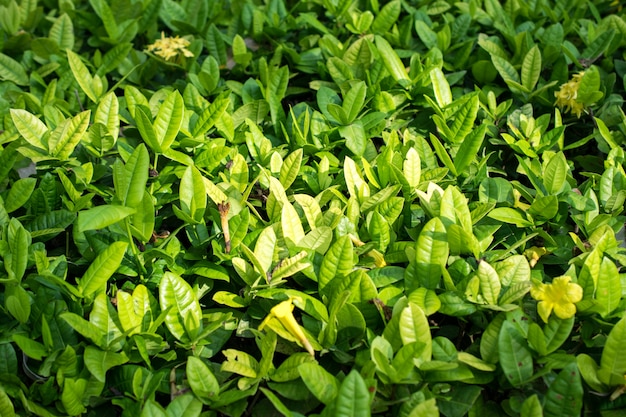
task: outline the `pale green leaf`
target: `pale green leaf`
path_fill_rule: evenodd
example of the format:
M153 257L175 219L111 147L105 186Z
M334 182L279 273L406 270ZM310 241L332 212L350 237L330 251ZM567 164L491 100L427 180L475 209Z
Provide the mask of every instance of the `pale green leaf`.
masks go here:
M106 381L106 372L115 367L128 362L128 357L123 353L118 353L110 351L104 351L94 346L90 345L85 348L84 357L85 366L97 380L103 383Z
M334 242L325 255L319 270L318 284L321 293L328 283L336 277L340 277L347 276L352 270L355 263L354 259L353 246L352 242L348 236L343 236Z
M406 288L410 291L420 286L430 289L436 289L439 285L443 268L447 262L449 251L445 226L439 218L433 218L425 225L419 235L416 244L415 273L417 281L405 281Z
M38 118L26 110L18 109L10 109L11 118L20 135L31 145L42 150L47 151L48 147L46 136L48 129L46 125Z
M334 401L339 391L339 384L336 378L318 364L313 362L306 362L297 367L298 373L309 390L319 401L327 405Z
M3 80L10 81L18 85L24 86L29 84L29 77L24 68L21 64L12 58L7 55L0 53L0 79Z
M51 28L49 34L49 38L55 41L61 50L73 49L74 45L74 31L73 24L71 18L66 14L68 13L63 13L56 19Z
M557 376L550 384L544 400L543 415L546 417L580 416L583 405L583 387L578 368L576 362L572 362L561 370Z
M352 370L342 382L337 395L335 403L335 417L367 417L371 415L370 397L367 386L364 380L356 370Z
M381 36L377 35L375 37L375 44L382 60L386 68L394 80L404 87L406 87L411 83L404 65L396 52L386 39Z
M493 305L497 305L501 287L500 279L494 268L484 260L479 262L478 269L476 273L477 277L479 278L481 291L483 297L487 304Z
M131 207L127 207L116 205L103 205L101 206L97 206L90 209L79 212L78 216L77 225L78 229L82 232L101 229L116 223L135 213L136 209Z
M526 54L523 61L521 71L521 84L530 91L533 91L540 77L542 64L542 59L539 47L535 44Z
M202 311L195 292L189 284L180 276L168 271L162 277L159 287L159 300L162 311L167 311L165 319L165 324L172 335L177 339L184 342L189 341L200 328L202 317Z
M219 384L215 376L209 367L200 359L191 355L187 360L186 371L187 379L194 394L202 400L209 400L216 399L219 394L220 389Z
M533 359L526 342L515 325L508 321L504 321L500 330L498 338L498 348L499 360L506 378L513 386L518 387L529 381L533 374Z
M79 56L68 48L66 51L70 68L74 76L80 87L90 100L94 102L98 102L98 97L94 85L94 77L90 73L88 69Z
M451 91L450 86L441 69L437 67L430 71L430 77L434 92L437 103L439 107L443 108L452 102L452 95Z
M114 242L97 256L91 264L80 280L78 284L79 289L83 297L90 298L98 292L104 292L108 280L119 267L121 263L128 245L126 242Z
M159 106L159 110L153 124L154 132L161 151L164 152L170 148L180 129L182 124L184 111L184 103L182 97L178 91L174 89Z

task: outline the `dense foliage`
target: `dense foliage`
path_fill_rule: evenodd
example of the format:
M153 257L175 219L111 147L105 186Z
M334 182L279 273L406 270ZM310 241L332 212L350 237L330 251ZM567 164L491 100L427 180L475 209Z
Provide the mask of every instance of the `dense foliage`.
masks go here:
M626 75L626 23L619 2L575 0L421 0L58 0L0 0L0 416L110 416L112 408L122 416L398 416L407 417L623 415L626 409L626 300L624 229L626 119L622 110Z

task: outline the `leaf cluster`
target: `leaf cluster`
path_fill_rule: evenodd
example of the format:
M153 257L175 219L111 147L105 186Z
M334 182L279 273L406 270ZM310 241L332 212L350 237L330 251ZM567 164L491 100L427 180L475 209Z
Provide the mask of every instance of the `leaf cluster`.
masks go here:
M626 22L619 2L548 0L527 1L226 0L0 0L0 415L89 415L155 416L512 416L621 415L626 407L626 361L619 350L626 342L626 289L624 231L626 117L622 111L626 73ZM565 276L583 291L573 315L565 317L557 307L568 297L550 290L553 279ZM567 109L555 105L565 86L578 89ZM537 314L538 302L549 305L549 319ZM159 45L177 45L172 55L160 54Z

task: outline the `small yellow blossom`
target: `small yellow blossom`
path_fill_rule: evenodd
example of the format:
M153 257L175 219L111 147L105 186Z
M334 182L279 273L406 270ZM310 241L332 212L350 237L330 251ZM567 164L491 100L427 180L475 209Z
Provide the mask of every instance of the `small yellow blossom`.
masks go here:
M294 317L293 312L294 307L293 302L294 298L290 297L289 299L282 302L273 307L267 317L263 321L259 327L260 331L272 321L270 320L277 319L288 332L299 341L311 356L314 356L314 350L306 336Z
M381 268L387 265L383 255L379 250L373 249L364 254L367 256L373 258L374 262L377 267ZM348 234L349 237L355 246L360 247L366 244L356 236L352 234Z
M572 79L566 83L561 85L560 90L555 93L556 100L555 104L561 109L565 108L568 111L575 114L579 119L584 110L584 105L576 100L580 82L584 74L584 71L574 75L573 75Z
M548 253L547 249L544 247L540 247L534 246L525 250L524 253L528 260L531 268L533 268L538 262L540 258Z
M581 286L575 283L571 283L571 277L567 276L561 276L553 279L552 283L548 284L540 283L532 287L530 292L532 297L539 301L537 309L539 314L544 322L548 322L549 317L553 310L557 317L564 319L572 317L576 312L576 308L575 303L581 301L583 294L583 290Z
M166 37L162 31L161 38L157 40L152 44L148 45L147 50L154 53L168 61L172 61L182 54L185 57L194 57L193 53L186 48L191 44L187 39L181 38L179 36L173 37Z

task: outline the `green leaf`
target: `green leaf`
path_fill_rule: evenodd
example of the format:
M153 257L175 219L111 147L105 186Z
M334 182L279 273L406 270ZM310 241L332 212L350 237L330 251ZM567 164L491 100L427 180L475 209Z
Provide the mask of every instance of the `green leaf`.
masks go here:
M77 415L82 415L86 410L85 406L82 403L82 398L85 392L87 380L83 379L65 378L61 395L61 400L63 407L68 415L74 416Z
M15 417L15 410L10 398L5 392L4 388L0 387L0 414L4 417Z
M529 381L533 373L533 361L531 353L527 347L527 343L514 324L509 321L504 321L500 330L498 338L498 349L499 361L506 378L513 386L518 387Z
M82 232L101 229L114 224L135 213L136 209L131 207L127 207L116 205L103 205L101 206L97 206L90 209L79 212L78 216L77 225L78 229Z
M116 45L107 51L102 58L102 62L100 66L96 69L96 75L103 76L117 69L121 65L131 52L133 48L132 43L128 42L124 42ZM109 94L113 93L112 90Z
M168 271L163 276L159 285L159 298L161 310L167 312L165 318L165 324L172 335L177 339L183 342L189 342L194 335L200 329L202 317L202 311L195 292L189 284L180 276Z
M353 84L343 100L342 107L346 117L346 124L353 123L356 119L364 106L367 92L367 88L364 81L360 81Z
M461 226L465 232L472 234L472 221L466 197L461 192L457 187L449 186L445 190L440 203L440 217L444 225L448 226L452 224L457 224Z
M578 368L576 362L572 362L561 370L557 376L550 384L544 400L544 417L573 417L580 416L583 404L583 388Z
M134 290L132 295L124 291L118 291L116 295L117 301L118 316L123 329L131 335L138 333L143 330L142 327L146 315L151 315L150 299L148 295L148 290L143 284L139 284Z
M8 249L8 254L4 255L4 267L9 275L9 279L17 282L21 281L25 273L28 264L29 250L31 243L31 236L25 228L20 223L17 218L12 218L8 225L7 237Z
M114 141L118 139L120 126L119 105L118 99L114 92L109 92L101 99L95 112L93 124L99 123L103 125L107 128L107 132L113 137ZM102 149L102 151L106 151L110 149Z
M106 381L106 372L115 367L128 362L128 357L123 353L117 353L109 351L103 351L96 347L90 345L85 348L84 357L85 366L97 380L103 383Z
M142 200L144 191L147 183L149 172L149 155L145 145L140 144L133 152L121 169L114 169L114 184L117 197L124 206L134 208L139 207Z
M285 118L282 105L282 101L285 96L287 90L289 79L289 66L283 66L278 69L274 69L271 73L269 82L266 89L265 96L266 101L269 103L272 123L278 128L279 122Z
M553 195L546 196L537 196L529 208L528 213L537 218L544 219L548 220L553 218L558 212L559 204L557 196Z
M207 194L214 204L220 204L228 201L228 196L214 183L207 178L203 176L204 187L205 185L205 190Z
M49 38L55 42L61 50L73 49L74 45L74 31L73 24L71 18L66 14L68 13L63 13L56 19L51 28L49 34Z
M274 257L277 246L277 236L272 226L263 229L260 234L255 245L253 256L248 256L249 260L253 263L258 270L259 273L265 275L270 269L274 260Z
M430 139L432 143L436 153L440 160L444 163L445 167L451 171L453 175L457 176L458 173L454 164L449 154L445 148L439 140L434 134L430 133Z
M620 274L614 262L607 257L604 256L600 265L599 276L596 289L597 310L603 318L609 316L620 304L622 294Z
M354 266L354 259L353 246L352 242L348 236L342 236L336 241L331 246L324 257L319 270L318 282L320 294L322 293L329 282L336 277L340 277L347 276L352 270Z
M164 152L170 148L180 129L182 124L184 111L184 103L182 97L178 91L174 89L161 104L158 112L153 124L154 132L161 151Z
M79 281L78 286L81 293L85 298L90 298L97 293L102 292L106 289L106 284L108 280L119 267L121 263L128 245L126 242L114 242L97 256Z
M55 128L51 133L48 139L48 146L50 155L62 160L68 159L76 147L82 139L89 125L89 121L91 112L87 110L70 119L66 119Z
M503 312L494 317L485 330L480 341L480 353L482 358L489 363L497 363L499 359L498 346L498 340L501 328L506 316Z
M7 196L6 197L5 209L7 213L11 213L20 208L29 200L35 188L37 182L36 178L23 178L14 182L10 188Z
M435 291L430 290L423 287L421 287L410 293L408 297L408 301L420 307L424 312L428 316L433 314L439 310L441 303Z
M626 344L626 317L624 317L617 322L610 332L605 343L600 362L600 368L598 371L598 377L603 384L611 386L623 385L626 372L626 355L623 354L623 348Z
M518 85L521 81L519 75L513 66L508 60L502 57L495 55L491 55L492 62L500 75L507 84L513 83Z
M202 223L207 205L207 196L203 178L198 169L193 166L188 166L184 173L180 183L179 195L182 211L186 214L197 224Z
M400 315L399 326L400 335L403 345L418 342L425 345L419 356L415 358L421 363L430 361L432 357L432 338L427 318L422 309L416 304L410 302L402 311Z
M532 227L533 225L532 221L527 220L525 216L517 210L513 208L505 207L499 207L490 211L487 216L493 219L506 223L510 223L522 228L527 227Z
M282 208L281 225L283 236L287 240L287 245L299 243L305 236L304 230L299 215L293 206L289 203L285 203Z
M74 77L83 91L91 101L96 102L99 100L94 87L94 79L80 57L69 49L66 49L69 65Z
M203 135L208 132L223 115L230 104L230 100L226 97L220 97L217 98L200 114L193 131L192 136L197 137Z
M363 124L360 120L354 121L354 123L339 127L338 130L341 136L345 139L346 146L355 156L362 156L366 149L368 140L364 129Z
M293 413L284 405L277 395L273 393L273 392L266 388L260 387L260 390L265 394L268 399L276 409L278 411L285 417L292 417Z
M89 0L89 2L98 16L102 21L107 34L112 41L116 40L119 36L120 31L114 16L113 12L106 1L100 0Z
M359 196L369 196L370 192L369 187L361 175L359 170L354 161L350 157L346 156L344 160L344 170L343 174L348 191L351 197L359 199Z
M313 362L307 362L301 364L297 369L300 376L311 393L321 402L327 405L331 403L336 399L339 392L339 384L336 378L318 364Z
M21 285L13 284L5 284L4 290L5 304L7 310L18 322L24 324L27 322L31 312L31 300L26 290Z
M44 345L21 334L15 334L15 332L12 336L12 340L16 343L18 348L28 357L38 361L41 361L43 357L47 356L48 353Z
M167 407L166 412L168 417L200 417L202 410L202 403L191 393L187 393L182 395L177 396Z
M564 188L566 182L569 169L567 161L563 153L559 152L552 157L546 166L543 175L543 182L547 192L552 195L558 195Z
M437 401L435 398L431 398L421 402L415 406L407 416L408 417L439 417L440 415L439 410L437 406Z
M561 347L564 342L568 340L574 326L575 316L568 319L561 319L552 314L548 322L545 326L543 331L546 343L547 354L554 352Z
M526 54L523 61L521 71L521 83L528 91L533 91L540 77L542 64L541 53L539 47L535 44Z
M378 35L386 35L390 31L393 26L397 22L400 15L401 9L401 0L395 0L384 5L376 15L374 20L371 26L371 31Z
M38 118L26 110L18 109L10 109L11 118L20 135L31 145L46 152L48 148L46 134L48 130L47 126Z
M439 285L443 268L447 262L449 251L445 226L439 218L433 218L424 226L418 237L416 245L415 272L415 279L405 281L405 285L408 291L412 291L420 285L428 289L436 289Z
M216 399L219 394L220 389L219 384L215 376L208 366L200 359L191 355L187 360L186 371L187 379L190 386L195 395L199 397L201 400L205 399L209 400Z
M18 85L22 85L24 86L29 84L29 77L25 70L21 64L10 57L0 52L0 79L3 80L10 81Z
M520 413L520 417L542 417L544 416L542 407L538 397L535 393L533 395L527 398L522 405Z
M430 73L430 77L434 92L437 103L439 107L443 108L452 102L452 95L451 91L450 86L441 69L436 66Z
M316 359L309 354L304 352L292 354L280 364L280 366L271 372L270 375L271 380L277 382L286 382L293 381L300 378L300 367L306 363L312 363L317 364ZM334 388L339 388L335 381L336 387ZM334 397L330 400L334 399Z
M472 94L469 100L465 101L455 114L454 121L450 127L450 136L446 138L453 143L461 143L474 128L474 124L477 116L479 105L479 99L477 94ZM470 149L475 148L474 144Z
M501 288L500 278L494 268L485 261L481 260L478 265L478 268L476 274L479 279L482 296L487 303L491 305L498 305L498 299Z
M303 157L303 149L297 149L285 158L280 170L279 179L284 188L287 189L291 186L299 174L302 163Z
M386 39L379 35L375 35L375 44L378 50L384 65L394 80L404 87L410 85L411 81L408 76L406 69L396 52Z
M599 367L593 358L586 354L579 354L576 358L576 362L582 377L586 383L590 386L590 388L597 392L608 392L608 387L599 380L597 372Z
M152 237L155 225L155 209L152 196L147 190L143 190L143 198L137 207L137 211L131 216L131 230L133 237L134 237L143 243L147 243Z
M367 417L371 415L370 398L367 385L361 376L356 370L352 370L342 382L337 395L335 405L334 417Z
M477 128L473 129L463 140L454 158L454 165L457 173L463 173L476 158L482 145L487 128L487 124L482 124Z
M421 174L421 162L419 154L414 148L410 148L407 152L406 157L403 164L403 173L405 178L407 182L411 188L416 188L420 184Z

